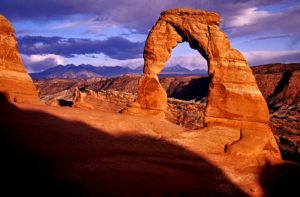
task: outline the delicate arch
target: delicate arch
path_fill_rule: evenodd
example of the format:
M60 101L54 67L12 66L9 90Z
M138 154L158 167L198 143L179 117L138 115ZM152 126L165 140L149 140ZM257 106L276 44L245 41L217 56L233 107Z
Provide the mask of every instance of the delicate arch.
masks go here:
M164 90L159 83L157 75L161 72L169 58L174 47L179 43L186 41L190 44L191 48L198 50L208 63L208 70L209 74L212 78L209 90L208 103L205 112L205 120L208 124L211 120L215 121L219 119L244 120L244 121L269 123L269 115L267 105L262 95L257 86L252 72L242 54L238 51L232 48L226 36L219 27L220 21L219 17L216 13L190 9L174 9L162 12L159 19L150 32L145 44L144 53L144 75L139 82L138 101L142 109L157 110L165 111L167 106L167 96Z

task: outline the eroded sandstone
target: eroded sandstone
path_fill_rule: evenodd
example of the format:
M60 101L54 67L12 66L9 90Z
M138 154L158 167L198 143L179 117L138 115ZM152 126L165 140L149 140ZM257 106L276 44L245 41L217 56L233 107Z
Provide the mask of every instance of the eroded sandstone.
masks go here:
M21 60L18 50L17 42L14 35L14 30L12 26L9 22L4 16L0 15L0 77L0 93L2 96L2 98L10 102L37 104L41 104L35 87L32 80L28 74Z
M232 48L229 41L224 33L220 28L220 19L217 13L191 9L175 9L162 12L160 17L152 29L147 38L144 50L144 75L140 80L137 100L141 108L145 109L161 111L166 111L167 101L167 95L160 84L157 76L164 67L172 52L172 50L177 44L185 41L189 43L192 48L197 50L208 62L208 69L211 80L209 87L208 102L205 111L205 122L210 127L221 125L238 128L241 132L239 142L224 145L229 152L235 154L244 154L251 155L266 152L279 155L279 151L269 126L269 114L266 102L258 88L254 77L244 57L239 51Z

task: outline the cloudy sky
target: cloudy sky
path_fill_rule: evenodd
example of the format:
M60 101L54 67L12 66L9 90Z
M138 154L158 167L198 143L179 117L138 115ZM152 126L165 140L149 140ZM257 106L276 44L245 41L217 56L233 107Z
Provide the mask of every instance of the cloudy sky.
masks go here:
M172 8L185 7L215 11L221 14L221 27L226 33L233 47L243 52L249 64L254 65L279 62L300 62L300 0L294 0L165 0L0 0L0 12L11 21L16 31L16 36L19 43L19 49L24 63L30 72L37 72L61 64L91 64L97 66L113 66L117 65L135 67L143 65L142 54L145 40L149 31L159 17L161 11ZM206 68L206 62L196 51L189 48L188 44L182 42L174 49L168 65L180 64L188 68Z

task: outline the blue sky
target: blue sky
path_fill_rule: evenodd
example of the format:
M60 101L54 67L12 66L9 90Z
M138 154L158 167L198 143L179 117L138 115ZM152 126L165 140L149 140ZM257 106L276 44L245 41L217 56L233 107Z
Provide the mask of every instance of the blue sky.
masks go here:
M122 66L137 67L143 65L142 54L145 40L149 31L159 17L161 11L172 8L185 7L214 11L219 13L221 17L221 27L226 33L233 47L242 52L250 65L255 65L280 62L284 63L293 62L300 62L300 0L294 0L174 0L72 0L0 0L0 13L9 19L14 26L19 44L19 50L24 63L30 72L37 72L61 64L91 64L97 66ZM191 69L206 68L206 61L194 50L190 49L187 43L182 43L175 48L170 59L166 65L170 66L178 64Z

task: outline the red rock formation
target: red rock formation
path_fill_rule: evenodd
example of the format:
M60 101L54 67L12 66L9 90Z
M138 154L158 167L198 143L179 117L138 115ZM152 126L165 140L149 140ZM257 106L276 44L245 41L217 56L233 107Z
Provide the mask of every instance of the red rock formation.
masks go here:
M300 116L299 104L300 94L299 78L300 66L299 62L294 64L274 64L251 67L256 78L257 83L260 90L267 101L269 107L271 119L270 125L280 148L283 158L299 162L300 148L300 125L298 124ZM41 99L47 103L59 100L66 100L70 102L77 86L82 90L86 88L96 91L98 95L102 95L102 100L95 101L86 96L85 101L91 103L97 110L118 112L130 104L133 110L140 111L140 105L136 103L132 104L136 97L139 76L133 76L125 75L115 78L110 78L104 79L98 78L84 79L50 79L35 81L41 95ZM177 76L175 77L160 77L159 80L162 86L166 91L169 98L166 119L174 123L190 129L199 129L204 127L203 121L209 82L209 77L187 76ZM287 74L283 73L291 73L289 79L286 78ZM198 102L193 102L194 98ZM191 101L182 101L184 100L193 100Z
M94 107L90 104L86 102L85 101L86 94L84 94L77 88L76 87L73 99L73 103L72 107L86 109L94 109ZM94 96L93 94L92 96Z
M219 27L220 21L219 17L216 13L190 9L175 9L162 12L159 19L150 32L145 45L144 54L145 63L144 68L144 75L140 80L137 100L143 110L145 109L161 111L166 111L167 103L167 95L158 80L157 74L159 74L170 57L172 50L177 44L185 41L189 42L190 46L199 51L208 62L209 75L212 79L209 88L208 103L205 112L205 121L209 126L220 125L224 125L240 129L241 139L237 142L233 143L227 148L228 152L236 154L260 154L266 150L270 152L274 152L278 155L279 151L268 124L269 124L269 114L267 104L257 86L252 72L242 54L238 51L232 48L226 36Z
M20 56L18 52L18 48L16 40L14 34L14 30L12 26L9 22L4 16L0 15L0 85L0 93L4 96L7 101L12 102L22 103L41 104L35 87L32 80L28 74L21 60Z

